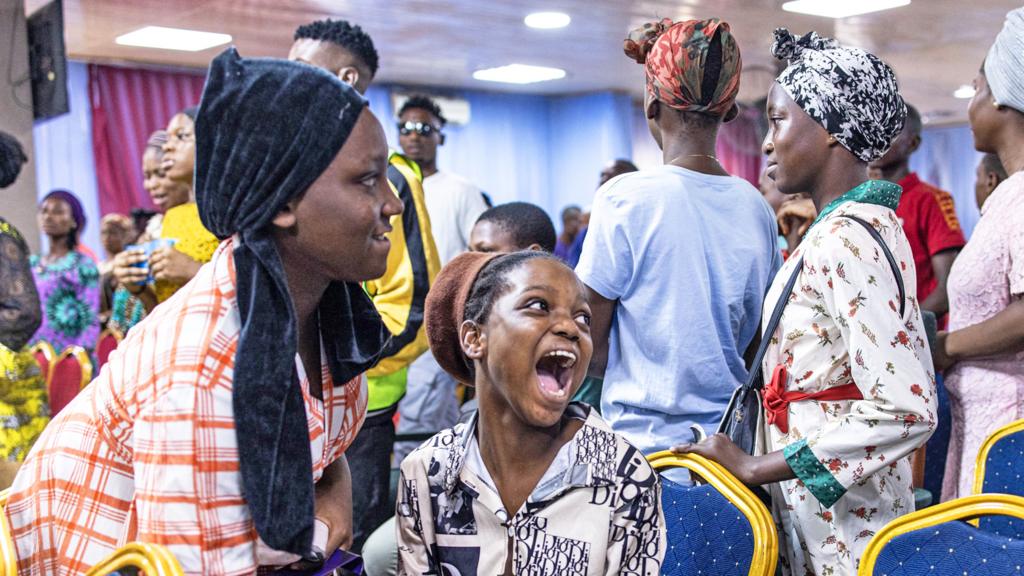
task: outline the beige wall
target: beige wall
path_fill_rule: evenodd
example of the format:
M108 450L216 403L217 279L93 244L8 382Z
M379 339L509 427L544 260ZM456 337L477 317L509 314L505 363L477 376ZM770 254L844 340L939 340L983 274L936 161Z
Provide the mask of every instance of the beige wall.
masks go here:
M0 94L0 129L9 133L19 140L29 157L29 162L25 164L17 181L10 187L0 191L0 216L14 224L23 234L33 252L37 252L39 247L39 233L35 222L36 186L34 158L32 139L33 117L32 110L21 105L31 103L31 90L28 82L13 90L7 86L5 77ZM24 11L24 3L20 0L0 0L0 64L11 62L13 78L28 77L28 53ZM14 30L13 53L9 34Z

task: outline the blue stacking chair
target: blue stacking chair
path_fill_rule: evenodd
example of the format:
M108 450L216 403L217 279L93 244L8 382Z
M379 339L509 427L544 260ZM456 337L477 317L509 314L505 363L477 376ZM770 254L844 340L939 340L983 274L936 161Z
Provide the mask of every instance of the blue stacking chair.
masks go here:
M997 430L988 437L982 446L977 457L973 490L975 494L994 493L1024 496L1024 420L1019 420ZM999 535L1024 540L1024 521L1006 516L981 517L978 524L980 528Z
M770 512L758 497L719 464L694 454L678 455L665 451L647 456L655 471L676 467L686 468L707 483L702 485L684 486L662 477L662 503L667 529L667 547L661 574L675 576L770 576L774 574L778 556L778 536Z
M1024 573L1024 541L998 535L976 527L966 520L994 516L1010 516L1024 520L1024 498L1005 494L984 494L969 496L930 507L895 519L879 531L868 544L861 559L857 576L1006 576Z

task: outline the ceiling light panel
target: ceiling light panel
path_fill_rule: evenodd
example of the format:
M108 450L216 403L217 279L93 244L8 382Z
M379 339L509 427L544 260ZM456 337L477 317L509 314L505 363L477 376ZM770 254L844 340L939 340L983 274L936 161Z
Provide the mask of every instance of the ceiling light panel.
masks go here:
M798 13L839 19L859 15L910 5L911 0L793 0L786 2L782 5L783 10Z
M559 12L538 12L527 15L524 19L524 23L529 27L537 29L554 29L563 28L569 25L571 21L571 17L567 14Z
M172 50L195 52L229 43L232 39L231 35L225 34L155 26L147 26L115 38L115 42L120 45Z
M473 78L477 80L495 82L515 84L527 84L560 79L566 77L566 73L563 69L519 64L511 64L504 66L480 70L473 73Z
M961 85L958 89L954 91L953 95L957 98L962 99L969 99L974 96L976 91L973 86L969 85Z

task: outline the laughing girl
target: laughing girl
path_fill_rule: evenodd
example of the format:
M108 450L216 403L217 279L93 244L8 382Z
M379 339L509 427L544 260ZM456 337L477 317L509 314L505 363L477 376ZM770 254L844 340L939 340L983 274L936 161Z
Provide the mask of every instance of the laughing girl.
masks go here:
M507 254L467 253L456 258L441 271L426 303L426 324L431 347L440 365L457 379L476 386L480 409L470 422L439 433L403 461L397 515L400 575L443 574L571 575L658 574L665 547L659 480L640 452L615 432L589 407L569 400L584 378L591 357L590 312L583 287L571 269L552 256L538 251Z

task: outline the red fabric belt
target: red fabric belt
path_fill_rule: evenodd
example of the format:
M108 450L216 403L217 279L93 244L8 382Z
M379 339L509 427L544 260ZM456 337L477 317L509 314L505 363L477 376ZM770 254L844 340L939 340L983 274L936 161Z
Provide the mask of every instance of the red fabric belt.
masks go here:
M860 400L863 396L859 388L853 383L828 389L814 393L808 393L789 391L785 389L788 373L785 365L780 364L774 370L771 381L764 389L763 400L766 420L769 425L774 424L783 434L788 433L788 409L790 403L810 400L827 401Z

